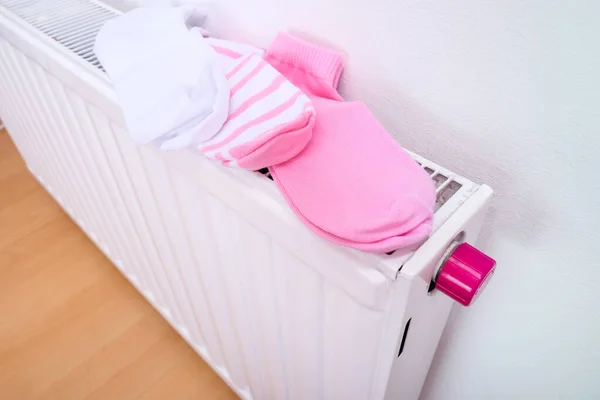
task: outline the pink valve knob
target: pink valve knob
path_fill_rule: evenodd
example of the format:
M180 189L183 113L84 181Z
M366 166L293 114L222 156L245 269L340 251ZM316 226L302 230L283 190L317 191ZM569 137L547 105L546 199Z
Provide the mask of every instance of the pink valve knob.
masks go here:
M493 274L496 265L496 261L467 243L462 243L453 251L444 264L438 274L435 287L459 303L465 306L469 306L474 301L484 288Z

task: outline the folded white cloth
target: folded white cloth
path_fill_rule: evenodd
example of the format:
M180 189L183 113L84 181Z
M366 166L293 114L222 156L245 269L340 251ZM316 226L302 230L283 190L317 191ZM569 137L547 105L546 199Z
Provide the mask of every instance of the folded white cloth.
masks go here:
M228 116L229 106L229 86L214 50L202 36L189 30L201 24L206 16L198 8L188 6L179 8L159 7L144 7L133 10L107 22L100 31L95 42L95 53L113 82L130 134L137 143L156 142L163 150L182 148L199 144L213 137L221 128Z

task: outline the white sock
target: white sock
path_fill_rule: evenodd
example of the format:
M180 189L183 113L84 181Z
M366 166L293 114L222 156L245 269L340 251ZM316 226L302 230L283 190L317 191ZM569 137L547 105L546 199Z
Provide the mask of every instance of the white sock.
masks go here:
M192 146L208 140L220 130L228 115L229 105L229 87L223 71L217 60L216 54L202 36L189 30L190 25L200 25L205 15L193 7L170 8L166 7L143 7L131 11L107 22L96 37L95 52L113 82L131 136L139 143L157 142L161 149L174 149Z

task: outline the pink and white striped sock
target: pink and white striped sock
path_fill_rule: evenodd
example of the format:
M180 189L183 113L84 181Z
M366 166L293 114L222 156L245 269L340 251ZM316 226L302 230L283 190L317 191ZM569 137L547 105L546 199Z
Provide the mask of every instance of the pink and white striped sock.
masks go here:
M255 170L285 162L300 153L311 139L315 118L315 111L309 98L262 58L262 51L244 44L209 38L210 44L219 56L219 61L226 72L226 77L230 86L230 102L228 119L217 134L199 146L199 150L207 157L221 161L225 165Z

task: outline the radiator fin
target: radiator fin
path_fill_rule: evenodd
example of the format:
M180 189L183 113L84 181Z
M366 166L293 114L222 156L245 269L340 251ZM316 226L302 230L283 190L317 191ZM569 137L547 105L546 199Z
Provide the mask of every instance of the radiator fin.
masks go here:
M91 0L0 0L0 5L45 35L63 46L85 61L97 68L104 71L93 50L95 39L100 29L106 21L117 16L117 12L101 4Z

